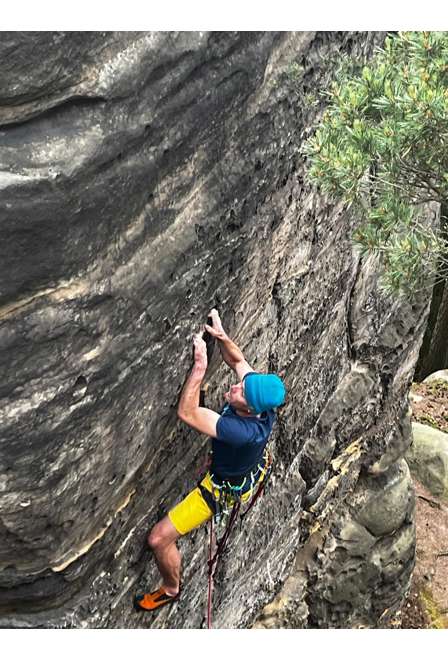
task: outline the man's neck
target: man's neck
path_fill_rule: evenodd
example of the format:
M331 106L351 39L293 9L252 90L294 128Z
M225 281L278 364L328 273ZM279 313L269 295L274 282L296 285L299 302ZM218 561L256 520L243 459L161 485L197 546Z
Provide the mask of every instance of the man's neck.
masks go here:
M260 417L260 414L255 414L251 412L247 412L242 410L236 409L238 408L233 408L235 411L237 415L244 417Z

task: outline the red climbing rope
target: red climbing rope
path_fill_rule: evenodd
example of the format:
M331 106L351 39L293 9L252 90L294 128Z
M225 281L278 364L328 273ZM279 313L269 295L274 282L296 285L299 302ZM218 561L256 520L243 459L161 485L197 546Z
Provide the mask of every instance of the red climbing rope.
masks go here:
M209 565L208 578L208 594L207 617L207 625L210 630L211 627L212 602L213 580L213 572L210 567L212 563L212 551L214 538L213 529L213 515L210 520L210 531L209 552L208 567Z
M213 580L219 559L223 553L237 517L241 506L241 500L235 500L224 533L217 546L213 556L213 547L216 542L213 525L213 514L210 520L210 537L209 548L208 571L208 591L207 614L207 625L210 630L212 627L212 606ZM265 467L266 471L263 479L259 484L257 490L245 512L241 514L241 521L247 515L257 500L264 491L264 488L272 470L272 455L268 453L268 458Z
M212 556L213 528L213 515L210 521L210 542L208 568L208 581L209 585L208 592L207 623L209 629L212 628L212 621L211 617L212 611L212 602L213 580L214 575L217 568L219 558L221 557L223 553L232 529L236 520L241 505L240 501L235 501L224 533L217 546L214 556Z

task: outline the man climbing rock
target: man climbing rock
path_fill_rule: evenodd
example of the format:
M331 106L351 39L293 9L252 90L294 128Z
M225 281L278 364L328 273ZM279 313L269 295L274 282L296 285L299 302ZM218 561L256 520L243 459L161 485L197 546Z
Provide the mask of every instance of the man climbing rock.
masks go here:
M234 370L239 380L225 395L226 403L220 414L200 405L200 388L207 369L207 357L206 344L200 333L194 336L194 366L183 388L178 407L178 417L193 429L212 437L212 456L210 468L200 484L194 489L161 520L152 529L148 537L148 544L155 556L162 579L162 586L155 591L136 596L134 603L138 610L152 611L177 599L180 594L180 578L181 556L176 546L176 540L210 519L216 511L216 504L225 485L237 493L243 502L249 498L255 486L262 481L266 473L267 455L265 449L275 418L274 408L284 403L285 389L283 382L276 374L258 374L246 361L241 351L225 333L217 309L210 311L212 325L205 325L204 329L218 341L222 356L227 365Z

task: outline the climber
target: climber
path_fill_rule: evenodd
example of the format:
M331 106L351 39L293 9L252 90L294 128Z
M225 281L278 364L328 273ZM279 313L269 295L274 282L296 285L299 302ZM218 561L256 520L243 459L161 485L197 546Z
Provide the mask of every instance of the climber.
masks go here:
M161 520L151 530L147 540L149 546L153 552L162 578L162 586L155 591L134 597L134 605L137 610L151 611L179 599L181 556L176 546L176 540L209 520L213 515L210 498L214 489L224 482L241 485L242 501L250 497L253 487L262 480L265 474L264 465L266 458L265 448L275 419L274 408L283 404L285 397L285 387L280 377L274 374L262 374L255 372L245 359L241 351L225 333L217 309L212 309L209 316L212 320L212 325L204 324L205 331L218 340L222 358L237 374L239 382L231 387L225 395L226 403L220 414L199 404L200 389L207 367L207 357L206 344L200 333L194 336L194 366L183 388L178 406L178 417L191 428L212 437L212 456L209 470L198 486L194 489Z

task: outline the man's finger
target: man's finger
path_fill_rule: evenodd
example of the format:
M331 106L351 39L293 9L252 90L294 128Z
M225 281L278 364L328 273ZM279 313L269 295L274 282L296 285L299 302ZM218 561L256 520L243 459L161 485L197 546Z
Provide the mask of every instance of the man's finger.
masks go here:
M220 337L220 330L213 327L207 326L206 327L207 332L214 337Z

